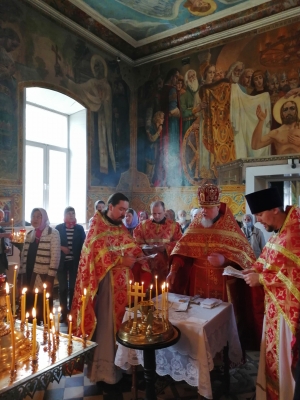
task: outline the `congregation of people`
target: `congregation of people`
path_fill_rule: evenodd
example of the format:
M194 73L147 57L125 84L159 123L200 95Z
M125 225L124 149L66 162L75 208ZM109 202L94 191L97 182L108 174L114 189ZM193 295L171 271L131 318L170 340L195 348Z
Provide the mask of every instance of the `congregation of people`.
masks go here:
M299 231L300 227L300 208L291 205L284 210L282 200L277 189L271 188L249 194L246 198L252 214L244 214L240 226L226 203L220 201L220 188L210 182L199 186L197 195L199 207L190 210L190 220L187 211L167 209L163 201L157 200L151 203L150 210L134 210L130 206L128 197L121 193L113 193L106 201L96 200L94 216L89 220L89 229L85 232L82 226L77 223L75 209L69 206L65 209L61 224L51 228L46 209L34 208L31 214L31 228L27 233L21 257L20 275L28 289L27 309L32 308L35 287L43 291L43 284L47 284L47 291L52 292L57 276L61 311L61 323L67 323L67 315L71 313L74 323L73 333L77 336L82 336L81 310L83 292L87 288L84 318L84 326L87 337L97 343L93 359L88 366L88 378L94 382L118 383L122 376L122 370L114 364L116 349L115 335L121 324L128 301L127 290L129 281L142 283L148 297L151 284L158 280L158 288L164 281L168 283L170 292L203 298L216 298L233 304L240 339L243 349L260 349L260 361L257 382L257 400L300 399L300 363L297 358L300 348L300 284L298 271L300 263ZM2 273L7 268L4 239L10 236L0 230L0 256ZM243 272L245 280L223 275L224 268L229 265ZM254 225L259 221L268 232L275 232L266 244L262 230ZM42 320L42 304L37 303L37 320Z

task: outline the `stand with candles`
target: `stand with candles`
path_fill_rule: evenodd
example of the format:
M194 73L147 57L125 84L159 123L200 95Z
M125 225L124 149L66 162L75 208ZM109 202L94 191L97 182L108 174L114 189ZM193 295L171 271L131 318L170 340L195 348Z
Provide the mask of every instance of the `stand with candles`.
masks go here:
M128 343L140 345L154 343L159 343L167 341L174 336L174 329L168 318L168 290L167 285L163 284L161 298L159 301L157 297L158 293L156 288L156 308L154 308L154 301L150 300L143 300L147 296L143 292L143 286L136 282L131 285L131 281L128 287L129 317L127 321L122 324L119 330L118 335L121 340ZM134 301L134 306L130 308L132 297ZM152 293L152 286L150 290Z
M30 357L30 348L31 344L29 340L25 337L23 333L15 330L14 321L10 300L10 293L13 285L6 283L6 275L0 275L0 372L5 371L10 369L13 376L14 375L17 363L21 363L27 361ZM8 323L4 323L4 319L8 316Z

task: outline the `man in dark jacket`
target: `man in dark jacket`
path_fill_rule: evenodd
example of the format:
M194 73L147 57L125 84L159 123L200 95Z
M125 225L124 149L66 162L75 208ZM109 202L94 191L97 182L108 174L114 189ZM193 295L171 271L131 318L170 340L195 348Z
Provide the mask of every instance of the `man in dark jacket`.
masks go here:
M76 222L75 209L72 207L67 207L64 212L64 223L56 226L56 228L59 232L61 241L61 258L57 273L57 276L59 284L59 298L62 309L61 316L61 322L66 322L67 315L72 304L73 296L78 267L81 251L85 238L85 233L83 227ZM68 294L69 296L69 308L68 305Z

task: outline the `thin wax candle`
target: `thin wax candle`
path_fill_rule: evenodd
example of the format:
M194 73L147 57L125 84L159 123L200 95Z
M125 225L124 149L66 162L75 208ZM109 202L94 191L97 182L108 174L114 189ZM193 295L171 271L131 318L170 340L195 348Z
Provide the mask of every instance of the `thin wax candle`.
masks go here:
M13 283L13 316L17 315L16 314L16 275L18 267L16 264L14 268Z
M69 334L68 341L68 345L70 348L72 341L72 317L73 316L69 315Z
M32 310L33 323L32 326L32 358L35 359L36 355L36 327L37 323L36 316L36 311L34 307Z
M82 297L82 309L81 318L82 316L81 321L81 328L82 336L84 339L85 335L85 323L84 325L85 311L86 295L87 291L85 287L84 289L84 293Z
M7 282L6 285L6 302L8 313L8 317L10 322L11 334L12 354L11 371L14 372L15 368L15 340L14 323L12 315L11 308L9 293L9 286Z
M43 287L43 317L44 327L47 323L46 318L46 290L47 286L44 282Z
M37 308L37 304L38 292L38 288L36 288L35 291L34 306L35 310Z

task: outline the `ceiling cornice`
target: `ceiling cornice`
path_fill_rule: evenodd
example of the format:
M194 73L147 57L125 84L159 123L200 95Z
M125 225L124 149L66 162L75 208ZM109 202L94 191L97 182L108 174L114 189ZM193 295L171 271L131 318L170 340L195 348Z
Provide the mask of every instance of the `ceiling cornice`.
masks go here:
M282 25L299 21L300 17L300 0L297 1L298 6L281 11L283 5L281 0L273 0L271 5L267 7L265 2L262 6L255 7L255 11L249 16L243 17L242 13L238 13L239 18L234 22L228 23L228 17L222 19L199 27L195 35L195 28L185 33L185 40L181 38L184 33L181 33L177 39L172 37L168 48L166 43L166 39L146 45L141 48L135 49L128 43L104 27L104 35L108 40L104 40L92 32L55 9L45 2L49 0L23 0L53 19L58 21L63 25L92 43L106 51L113 56L120 57L124 62L133 67L168 59L180 56L184 56L196 50L200 51L208 47L214 47L242 37L268 30L270 30ZM117 36L119 47L115 47L107 41L111 38L113 43ZM237 25L227 29L222 29L227 22L227 26ZM149 55L149 47L157 50ZM255 15L259 15L262 14L262 18L254 19ZM278 13L271 13L275 9ZM139 56L135 59L135 55Z

